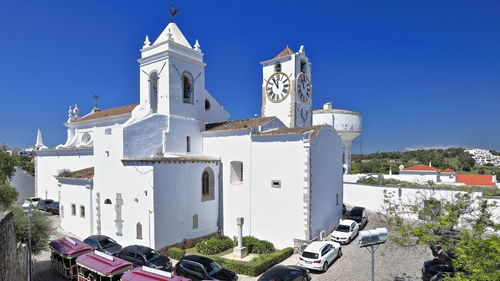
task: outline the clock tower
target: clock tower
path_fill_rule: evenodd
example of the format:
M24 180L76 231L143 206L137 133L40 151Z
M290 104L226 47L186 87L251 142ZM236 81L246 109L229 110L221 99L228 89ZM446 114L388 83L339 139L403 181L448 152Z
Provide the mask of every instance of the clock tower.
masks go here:
M311 72L311 64L305 54L303 45L296 54L288 46L273 59L262 62L263 68L262 101L262 117L273 116L278 117L283 123L289 127L312 126L312 95Z

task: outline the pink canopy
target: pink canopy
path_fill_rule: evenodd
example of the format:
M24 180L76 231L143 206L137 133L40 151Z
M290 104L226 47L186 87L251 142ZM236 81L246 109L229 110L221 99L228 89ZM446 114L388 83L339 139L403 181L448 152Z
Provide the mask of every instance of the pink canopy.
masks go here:
M121 277L121 281L192 281L189 279L184 277L176 276L169 277L163 276L159 274L155 274L154 272L144 270L143 267L138 267L131 270L126 273Z
M61 237L61 238L54 240L49 243L49 247L55 252L64 258L71 258L76 257L89 252L93 249L91 247L83 242L75 238L71 237Z
M77 265L81 266L98 273L104 275L111 275L116 273L120 273L132 267L131 263L122 259L113 256L109 256L111 259L106 258L95 253L96 252L91 252L84 255L78 257L76 260Z

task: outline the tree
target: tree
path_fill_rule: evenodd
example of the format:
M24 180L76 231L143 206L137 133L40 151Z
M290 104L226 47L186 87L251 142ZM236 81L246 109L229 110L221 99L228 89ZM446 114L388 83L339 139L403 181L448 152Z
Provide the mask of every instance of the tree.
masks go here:
M15 167L17 163L17 161L2 148L0 148L0 184L6 184L9 179L14 175L15 171Z
M39 253L43 250L47 248L47 244L51 233L53 229L47 214L37 211L30 212L32 216L31 223L31 238L32 250L35 255ZM17 242L28 244L29 240L28 225L28 216L22 209L18 208L14 208L13 211L14 217L14 221L16 232L16 236Z
M500 231L500 224L493 219L493 209L497 207L495 203L490 203L482 197L474 197L470 193L458 192L452 198L438 198L434 192L418 193L413 199L408 201L395 198L395 192L385 192L383 206L380 214L391 230L390 239L400 245L410 247L418 245L428 245L433 251L438 244L442 250L439 255L444 259L449 260L459 272L457 276L458 280L497 280L500 273L500 243L498 235L488 236L487 231ZM487 250L488 254L480 254Z
M18 195L18 193L15 188L12 187L8 185L2 184L0 182L0 211L3 211L8 209L16 202Z

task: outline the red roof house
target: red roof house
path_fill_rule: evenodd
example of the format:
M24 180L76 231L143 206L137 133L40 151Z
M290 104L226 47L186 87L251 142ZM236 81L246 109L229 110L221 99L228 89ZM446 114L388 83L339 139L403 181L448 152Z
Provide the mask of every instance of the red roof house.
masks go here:
M399 171L418 171L433 172L433 171L437 172L440 170L434 167L429 166L422 164L417 164L406 168L404 168Z
M467 185L473 185L492 186L496 186L495 176L491 175L468 174L467 174L458 174L457 177L457 182L466 184Z

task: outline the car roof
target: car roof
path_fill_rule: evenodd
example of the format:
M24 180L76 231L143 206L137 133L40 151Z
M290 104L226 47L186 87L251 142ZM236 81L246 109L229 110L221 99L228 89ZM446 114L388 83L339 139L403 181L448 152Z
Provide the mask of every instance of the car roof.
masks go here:
M111 237L109 237L105 235L92 235L88 237L84 240L91 239L97 241L99 241L110 238Z
M314 241L307 246L304 251L316 253L318 253L325 245L329 244L331 244L325 241Z
M339 225L342 225L351 226L353 222L355 222L354 220L346 219L342 220L339 222Z
M151 248L145 246L137 245L132 245L125 247L121 250L123 251L135 253L138 253L143 254L148 252L152 250Z
M211 263L213 260L209 258L201 256L195 255L189 255L184 257L180 260L186 260L195 262L199 263L203 265L207 265Z
M351 212L353 211L357 212L355 211L362 211L366 209L363 207L353 207L351 210Z
M270 278L274 278L278 277L284 273L285 272L291 270L300 270L301 268L297 266L289 265L276 265L267 271L261 276L263 277Z

